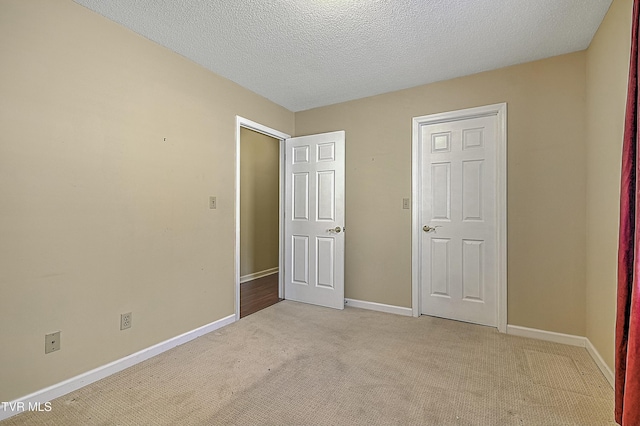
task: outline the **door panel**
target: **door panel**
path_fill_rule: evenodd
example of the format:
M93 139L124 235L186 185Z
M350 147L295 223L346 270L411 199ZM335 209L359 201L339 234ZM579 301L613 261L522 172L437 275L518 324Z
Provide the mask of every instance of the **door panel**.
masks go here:
M292 281L299 285L309 285L309 261L308 236L296 236L295 234L292 238L292 272L291 277Z
M482 189L483 175L483 160L463 161L462 178L462 199L463 203L462 208L462 217L464 222L473 221L483 221L483 193Z
M293 219L306 221L309 220L309 184L308 173L293 173Z
M462 296L464 300L484 302L484 290L485 286L484 279L484 241L468 240L463 240L463 247L462 266L463 270L462 283L463 291Z
M495 141L497 132L497 119L494 115L420 126L420 134L422 181L422 204L420 213L422 224L429 227L420 234L423 255L421 260L422 314L437 316L492 326L497 324L496 203Z
M317 285L321 287L334 288L334 284L335 270L334 266L335 262L335 239L327 237L316 237L317 247L317 254L318 264L316 269L317 271Z
M436 163L431 164L432 174L432 205L431 209L432 213L432 219L437 220L443 220L447 221L450 219L451 201L450 185L451 175L450 171L451 167L451 163Z
M345 135L344 131L286 139L285 144L285 294L286 299L341 309L344 308L344 195Z
M430 280L431 296L450 297L450 239L431 238L430 244L431 248L430 253L430 271L431 269Z
M336 196L335 191L335 170L328 170L326 171L318 172L317 177L318 191L317 189L318 198L316 203L317 207L317 216L318 221L335 222L335 200Z

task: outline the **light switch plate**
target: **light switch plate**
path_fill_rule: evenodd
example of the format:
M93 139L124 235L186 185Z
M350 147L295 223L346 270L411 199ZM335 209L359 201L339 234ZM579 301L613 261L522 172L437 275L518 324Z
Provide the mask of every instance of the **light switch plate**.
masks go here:
M216 197L214 196L210 196L209 199L209 205L210 209L216 209L217 207Z
M410 209L410 198L403 198L403 209Z

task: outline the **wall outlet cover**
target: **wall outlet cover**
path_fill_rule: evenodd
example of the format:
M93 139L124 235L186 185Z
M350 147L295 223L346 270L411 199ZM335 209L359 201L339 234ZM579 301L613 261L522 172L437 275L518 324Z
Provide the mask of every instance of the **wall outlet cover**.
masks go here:
M60 343L61 345L60 336L62 332L58 331L53 333L45 335L45 354L60 350Z
M121 314L120 330L123 330L131 328L132 322L132 312L128 313Z
M216 197L214 196L210 196L209 199L209 205L210 209L215 209L217 208L217 204Z
M403 198L403 209L410 209L410 198Z

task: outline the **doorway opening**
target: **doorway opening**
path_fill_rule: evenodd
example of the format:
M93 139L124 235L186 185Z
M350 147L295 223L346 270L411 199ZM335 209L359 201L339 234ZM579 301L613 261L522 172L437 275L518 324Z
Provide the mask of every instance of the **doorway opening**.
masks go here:
M235 294L235 312L236 320L276 303L284 298L283 283L282 204L282 188L283 184L282 163L284 141L289 135L237 116L236 121L236 207Z
M240 133L240 318L244 317L279 302L278 286L279 266L279 177L279 139L242 127Z

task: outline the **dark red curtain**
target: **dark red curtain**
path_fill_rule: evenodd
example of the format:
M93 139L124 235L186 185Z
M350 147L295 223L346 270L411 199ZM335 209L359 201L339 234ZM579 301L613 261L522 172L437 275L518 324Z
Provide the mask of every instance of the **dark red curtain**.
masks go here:
M630 65L624 135L621 178L621 192L618 267L618 281L615 356L615 418L618 423L625 426L640 425L640 231L640 197L640 186L638 168L640 164L638 145L639 140L638 127L638 44L639 0L634 0Z

